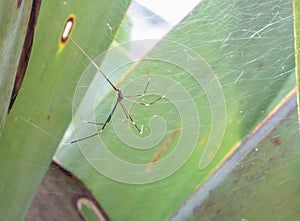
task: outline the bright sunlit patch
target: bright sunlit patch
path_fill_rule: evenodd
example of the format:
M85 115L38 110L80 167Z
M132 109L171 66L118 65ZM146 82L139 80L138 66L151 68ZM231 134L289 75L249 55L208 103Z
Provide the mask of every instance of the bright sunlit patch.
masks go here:
M75 23L75 17L74 15L70 15L66 21L62 32L59 41L59 45L58 54L61 53L61 52L68 41L72 31L74 29Z

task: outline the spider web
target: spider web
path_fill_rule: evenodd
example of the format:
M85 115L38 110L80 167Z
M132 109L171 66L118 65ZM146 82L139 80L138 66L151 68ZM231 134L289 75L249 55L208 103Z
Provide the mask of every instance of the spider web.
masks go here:
M127 199L138 200L140 194L147 198L148 206L159 211L164 211L164 207L156 208L155 203L161 189L185 179L178 188L183 187L187 189L174 195L175 188L171 188L163 194L166 199L173 197L186 199L193 191L196 186L221 162L230 151L241 148L239 144L250 134L257 130L262 130L259 125L267 119L273 111L281 108L285 109L285 96L294 93L295 78L294 73L294 62L292 20L292 7L290 2L277 1L267 2L229 2L203 1L194 9L189 12L186 18L174 27L160 16L153 14L148 10L135 4L129 9L131 21L138 20L135 16L145 13L147 19L143 22L130 24L133 31L128 35L134 39L138 38L136 34L137 27L141 24L150 26L152 31L148 37L160 37L167 34L166 39L178 42L196 51L209 65L218 79L225 97L226 107L226 131L219 152L212 152L213 157L217 154L205 171L199 171L197 165L205 147L201 143L207 140L211 131L211 121L210 109L215 107L209 105L209 101L199 101L200 120L202 120L199 144L186 166L176 173L177 179L172 177L158 188L154 186L128 187ZM103 202L114 218L126 216L131 218L150 215L142 208L136 214L130 214L130 206L119 212L113 212L117 201L99 197L98 199ZM67 164L87 183L93 186L92 182L85 172L74 169L75 165L69 162ZM101 190L95 190L96 195L121 186L114 184L112 188L110 181L108 185L103 185ZM265 133L259 138L265 142L273 142L275 139L269 139L269 133ZM151 73L162 73L150 65L147 69ZM181 206L182 202L169 202L176 208ZM151 215L149 219L157 219L161 213ZM205 96L205 91L198 89L199 96ZM173 213L169 210L164 218L168 217ZM263 160L268 161L275 152ZM257 148L257 145L252 145L249 150ZM131 154L134 158L139 159L136 154ZM158 29L163 29L163 32L156 33ZM152 196L154 190L159 193ZM179 84L184 80L178 79ZM145 38L145 31L141 37ZM139 9L131 11L134 7ZM123 32L129 32L126 28ZM192 85L189 89L195 89ZM294 143L294 149L298 145ZM187 205L193 207L193 203ZM289 95L287 99L292 99Z
M184 59L191 62L197 53L204 62L197 68L209 70L219 83L208 89L212 91L221 90L224 97L216 97L220 102L212 103L207 89L201 85L185 70L173 64L149 59L145 62L146 69L153 78L149 96L144 98L149 100L173 86L160 84L154 76L158 75L173 79L173 85L180 86L190 93L199 115L192 115L188 104L186 115L201 122L191 126L190 131L195 131L195 125L200 128L195 149L184 165L173 174L160 181L143 185L133 185L116 182L104 176L93 168L75 145L60 149L54 159L80 178L91 190L109 216L114 220L138 220L142 217L146 220L164 220L170 218L197 189L205 190L203 182L213 180L217 187L224 184L229 189L214 193L217 198L209 198L203 208L215 208L220 196L228 206L232 198L230 192L238 191L239 197L250 203L243 205L244 211L254 213L251 209L256 202L254 191L256 182L260 184L260 190L273 195L272 185L287 183L293 192L287 195L297 195L298 181L293 176L298 165L296 159L299 153L299 136L295 133L298 129L295 123L298 119L295 113L287 108L296 108L295 102L292 106L287 105L295 96L295 90L292 3L281 0L263 1L222 1L208 0L200 2L176 25L136 4L139 10L137 14L145 12L147 24L152 26L151 33L157 32L167 40L175 42L185 47ZM49 134L60 136L62 126L68 123L69 119L59 113L66 109L49 105L62 98L64 107L71 103L71 99L68 88L79 83L70 74L89 65L90 61L78 59L83 54L73 45L70 49L64 48L64 52L71 51L65 58L54 56L36 65L37 85L48 80L47 76L53 74L47 62L65 68L62 76L57 76L56 82L64 82L64 91L58 91L54 97L47 97L47 102L33 105L30 100L40 100L42 92L56 90L47 86L41 86L41 93L34 92L27 97L23 97L29 89L25 87L19 99L19 109L13 113L17 116L26 113L26 122L11 117L4 136L3 146L9 146L20 139L18 145L26 148L38 145L35 139L27 139L23 133L34 125L27 122L31 120L38 126L33 129L47 140L40 149L26 155L32 155L30 162L22 162L21 156L22 151L13 147L2 154L22 168L16 175L22 177L6 189L3 193L13 193L15 202L18 202L18 195L26 191L28 177L40 177L46 166L39 154L57 143ZM134 133L122 113L116 114L111 125L103 139L109 142L113 153L126 160L150 164L156 154L161 154L160 159L165 159L173 150L182 130L188 128L181 125L180 114L168 114L170 110L175 113L176 108L164 100L162 106L144 111L137 106L126 106L136 121L145 126L145 136L151 133L151 129L159 129L155 120L151 126L149 119L155 115L163 116L167 125L171 127L167 130L165 139L147 155L141 150L121 149L118 142L114 147L115 139L111 135L116 131L113 125L126 125L130 133ZM99 48L90 46L92 42L106 42L115 30L116 14L109 15L104 25L109 32L104 32L94 29L83 29L90 26L94 27L105 20L96 20L96 12L88 18L88 24L82 24L80 18L74 29L78 33L86 31L75 39L79 46L94 59L100 54ZM140 63L129 76L123 74L134 64L129 64L115 69L109 77L116 84L126 88L130 92L139 92L145 85L148 76ZM225 118L226 126L225 134L218 148L205 148L210 136L220 133L218 124L212 124L216 118L212 113L224 101L226 106ZM133 39L133 32L137 25L133 23L132 15L125 18L112 47ZM258 138L253 135L260 133L259 144L253 142L247 150L250 154L248 158L244 156L235 162L237 166L226 170L225 163L232 159L233 153L243 150L245 141ZM286 214L297 216L297 210L283 210L280 204L282 198L290 208L296 207L297 200L285 200L283 191L276 199L278 203L273 208ZM189 210L179 210L178 214L192 218L193 209L198 210L200 199L196 193L186 204ZM112 103L115 98L108 92L102 95L96 93L102 104L101 112L105 115L110 112ZM277 179L272 165L273 159L277 160L276 169L284 168L287 172ZM223 174L229 174L227 179L210 180L210 175L219 171ZM51 116L46 115L46 124L44 113L53 112L56 125L51 127ZM252 218L252 214L238 214L238 219ZM203 157L207 160L204 167L199 170L199 162ZM218 217L218 208L205 216ZM48 44L57 45L58 36L54 36ZM63 24L56 24L54 29L60 34ZM42 57L43 51L37 45L34 51ZM224 212L230 218L232 213L237 213L229 208ZM174 4L169 6L169 10L182 10ZM165 152L161 150L170 139L172 141ZM50 25L49 31L44 34L51 37L54 31ZM278 124L264 128L270 120ZM243 183L236 179L235 173L242 176ZM269 200L268 196L260 198L261 203ZM268 173L272 174L273 182L268 182ZM287 110L286 115L278 115L282 109ZM255 217L264 217L262 213L255 212ZM127 86L137 81L137 88ZM239 209L240 201L234 201L234 205ZM253 171L252 162L259 165ZM155 161L151 170L158 169ZM14 125L22 125L18 129L14 130ZM21 176L23 171L27 171L25 178ZM55 54L55 47L49 54ZM11 177L8 171L5 177ZM160 44L159 40L152 47ZM200 209L196 214L203 214ZM248 185L250 179L255 181ZM163 49L162 54L168 51ZM165 32L160 32L161 27ZM17 192L15 186L19 187Z

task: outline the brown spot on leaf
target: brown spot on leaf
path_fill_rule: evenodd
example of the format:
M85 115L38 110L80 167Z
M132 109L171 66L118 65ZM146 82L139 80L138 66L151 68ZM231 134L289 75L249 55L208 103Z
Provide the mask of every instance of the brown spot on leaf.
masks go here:
M278 146L281 145L281 140L278 138L274 138L273 137L272 142L274 146Z
M17 9L19 9L22 3L22 0L18 0L17 3Z
M258 69L260 69L265 65L263 63L259 63L258 65Z

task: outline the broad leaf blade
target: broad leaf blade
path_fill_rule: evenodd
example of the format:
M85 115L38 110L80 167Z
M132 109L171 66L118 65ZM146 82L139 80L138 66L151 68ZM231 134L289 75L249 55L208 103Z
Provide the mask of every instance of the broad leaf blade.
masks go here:
M118 183L102 175L92 167L79 149L72 147L63 148L56 156L65 166L76 174L91 188L112 219L118 220L123 219L137 220L142 217L146 220L159 220L169 218L198 187L243 140L258 125L265 119L268 115L295 87L293 47L292 3L283 1L260 2L220 1L209 0L201 2L166 38L183 45L199 54L212 70L216 74L225 97L226 107L226 129L223 141L219 149L210 149L203 155L210 133L216 133L211 126L212 118L211 109L217 106L211 106L207 97L206 90L195 84L193 79L188 75L183 75L176 67L167 65L163 63L145 62L147 70L150 75L157 75L172 79L190 92L199 111L199 118L201 123L198 143L192 156L182 168L172 175L161 181L140 186ZM108 142L112 152L116 155L131 162L150 162L153 155L160 151L158 146L153 152L142 154L127 148L119 142L113 127L108 127L98 140ZM147 111L135 106L130 109L136 122L147 125L150 118L156 113L165 117L167 122L178 123L178 116L169 114L169 107L151 107ZM101 111L108 115L111 109L113 97L101 104ZM122 77L121 87L138 75L130 74L127 80ZM202 156L208 158L199 171L199 162ZM182 59L192 59L187 52ZM140 64L137 72L144 71ZM121 113L114 118L122 118ZM146 75L145 71L138 76ZM144 81L138 81L142 86ZM154 125L153 129L160 127ZM157 48L161 47L158 42ZM160 147L164 145L162 141Z
M19 66L26 67L25 60L21 60L21 55L24 44L26 33L26 28L32 28L31 32L35 28L32 26L28 25L31 12L33 6L38 6L34 4L30 1L23 2L1 1L0 10L0 16L1 14L0 23L1 28L0 33L0 43L1 41L0 50L0 67L1 65L0 74L0 119L0 137L6 120L9 105L12 94L14 83ZM28 41L27 44L31 44Z
M58 143L71 119L72 103L71 99L74 93L76 84L82 72L89 61L70 40L65 47L59 50L59 42L64 24L71 14L75 15L75 27L72 33L72 37L75 41L86 42L80 46L92 56L104 50L110 45L119 24L122 20L128 4L120 3L122 1L92 1L88 4L75 2L47 1L42 5L32 55L24 83L8 119L0 143L1 173L1 197L0 204L2 218L6 220L21 220L24 216L35 191L49 165ZM111 29L106 26L109 22ZM91 46L91 50L85 49Z
M295 67L296 72L296 76L298 88L298 113L299 131L300 129L300 66L300 58L299 54L300 42L300 24L299 26L300 20L300 5L299 1L293 1L294 11L294 29L295 53L295 57L296 69Z
M253 219L276 220L288 219L289 220L297 220L299 216L298 208L299 202L299 174L296 172L299 167L299 135L297 127L296 89L280 106L280 108L269 117L267 121L258 128L229 158L199 189L186 202L174 215L171 220L236 220L243 219L248 220Z

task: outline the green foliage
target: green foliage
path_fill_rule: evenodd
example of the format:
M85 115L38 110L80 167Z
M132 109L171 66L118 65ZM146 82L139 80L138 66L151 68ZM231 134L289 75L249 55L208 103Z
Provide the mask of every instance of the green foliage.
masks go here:
M22 50L27 28L32 5L32 1L26 1L18 7L17 3L11 1L5 0L0 2L0 45L0 95L0 137L6 118L9 104L14 82L16 75Z
M300 60L299 52L300 44L300 30L299 26L300 20L300 6L299 1L293 1L294 7L294 26L295 40L294 38L295 44L295 52L296 70L296 76L298 88L298 118L300 119L300 95L299 97L300 91L300 66L299 68ZM299 129L300 127L300 120L299 121Z
M61 138L71 119L71 100L78 80L85 67L89 62L82 54L77 47L69 41L60 53L58 53L60 36L65 22L70 14L75 14L75 28L72 33L75 41L87 43L81 45L91 56L108 48L112 40L114 33L122 20L128 4L124 4L124 1L98 1L93 1L81 3L70 1L45 1L42 5L31 59L22 88L7 121L0 144L0 155L1 167L0 171L1 181L1 194L0 207L3 220L20 220L25 216L27 209L59 143L54 137ZM106 28L109 21L113 30ZM93 46L88 44L93 41Z
M194 151L185 164L175 173L159 181L141 185L118 182L103 175L90 165L84 157L84 144L63 145L55 155L55 159L82 180L91 190L112 220L165 220L171 217L193 193L228 157L248 135L268 118L275 107L284 108L283 102L286 95L295 89L292 3L281 0L273 0L268 2L254 1L223 1L207 0L202 2L181 22L167 35L165 39L175 42L200 55L199 69L216 77L220 85L215 88L205 88L207 81L199 87L196 80L178 65L151 59L151 55L162 56L168 51L163 48L164 41L160 41L146 56L145 60L137 65L133 62L118 68L118 55L107 62L117 68L109 78L121 88L127 88L129 92L142 91L147 81L147 71L151 77L149 91L154 87L162 94L166 91L166 98L172 94L176 93L175 86L180 85L191 95L192 101L199 113L200 129ZM7 122L0 144L0 152L2 188L0 204L1 212L6 220L17 220L22 218L37 187L65 131L72 119L71 109L77 110L87 93L83 91L74 103L72 98L83 86L87 88L99 87L102 93L96 94L99 104L92 110L86 107L85 111L95 112L98 121L104 122L115 101L115 93L101 81L101 85L93 85L92 79L97 75L89 57L99 65L108 57L99 55L113 45L113 39L118 39L116 43L125 42L130 34L119 27L123 22L129 30L131 24L123 17L130 3L122 1L102 1L85 3L48 1L43 3L37 29L37 33L31 58L24 84ZM146 110L143 106L134 105L130 107L130 112L135 121L145 126L144 138L153 131L163 128L157 121L151 120L152 126L147 122L154 114L163 116L168 127L166 137L147 153L132 149L117 139L114 127L109 124L100 138L108 144L112 153L131 162L149 164L153 157L179 127L178 135L186 128L180 128L180 117L168 100L164 99ZM216 133L213 128L221 128L222 122L213 125L215 117L211 109L216 107L224 101L226 106L224 111L226 126L224 138L219 148L204 152L211 133ZM75 27L66 46L59 46L59 40L65 21L72 13L75 17ZM268 160L276 154L271 147L267 137L260 137L262 141L260 149L271 150ZM218 97L221 103L212 103L208 92L221 90L225 97ZM232 179L225 183L226 189L221 191L213 200L219 200L220 195L230 196ZM284 139L294 135L293 130L283 130L289 125L283 124L276 133L285 133ZM85 84L76 85L81 81L80 76L93 68ZM158 80L157 75L173 80L173 86ZM124 113L116 112L114 119L121 124ZM97 160L97 146L88 151ZM205 155L205 165L199 171L199 160ZM157 95L145 96L145 103L155 99ZM127 129L138 135L137 131L126 123ZM176 145L171 144L164 156L171 152ZM254 169L248 166L244 173L252 174ZM186 116L190 116L189 105L186 105ZM138 85L127 86L139 78ZM88 131L83 124L82 131L88 136ZM179 135L173 139L174 144L180 139ZM269 188L273 181L264 183ZM247 208L254 203L250 198ZM186 213L184 217L192 217L191 213ZM185 54L187 62L191 54ZM191 203L189 208L198 208ZM247 180L241 183L247 186ZM97 135L93 140L100 140ZM280 145L288 145L285 141ZM195 131L192 126L191 133Z
M166 65L163 61L160 64L146 60L145 64L150 75L164 76L172 79L191 93L199 111L199 117L201 124L198 144L192 155L184 166L174 174L161 181L144 185L134 185L119 183L107 178L91 167L82 154L84 147L87 143L70 146L60 149L56 156L64 165L76 174L90 187L111 218L116 220L125 219L137 220L142 217L146 220L163 220L169 218L198 187L215 170L231 151L237 147L253 129L257 127L284 98L288 94L293 90L295 83L294 70L293 45L292 4L281 1L276 1L265 3L257 1L253 2L229 2L203 1L165 38L184 45L196 51L208 64L220 82L225 97L226 107L226 129L224 138L218 154L208 166L201 170L197 169L211 130L211 107L205 89L196 86L193 79L187 75L183 75L176 67ZM164 142L160 143L151 153L140 153L119 142L113 128L108 126L101 138L115 155L130 162L141 163L150 162L153 155L157 152ZM131 110L135 121L147 124L149 117L146 113L155 113L164 117L169 124L178 118L176 115L168 114L171 107L163 107L165 100L156 106L151 107L146 111L141 107L134 106ZM114 100L107 95L99 108L102 113L109 113ZM141 65L131 72L129 79L125 78L120 84L121 88L137 76L143 75ZM99 156L95 148L88 147L92 156ZM153 50L160 51L162 42L159 42ZM106 118L96 118L101 122ZM104 167L110 166L103 161ZM115 118L122 117L122 112ZM168 86L165 86L168 95ZM160 53L166 53L162 49ZM173 124L179 124L176 120ZM199 63L200 68L204 67Z

